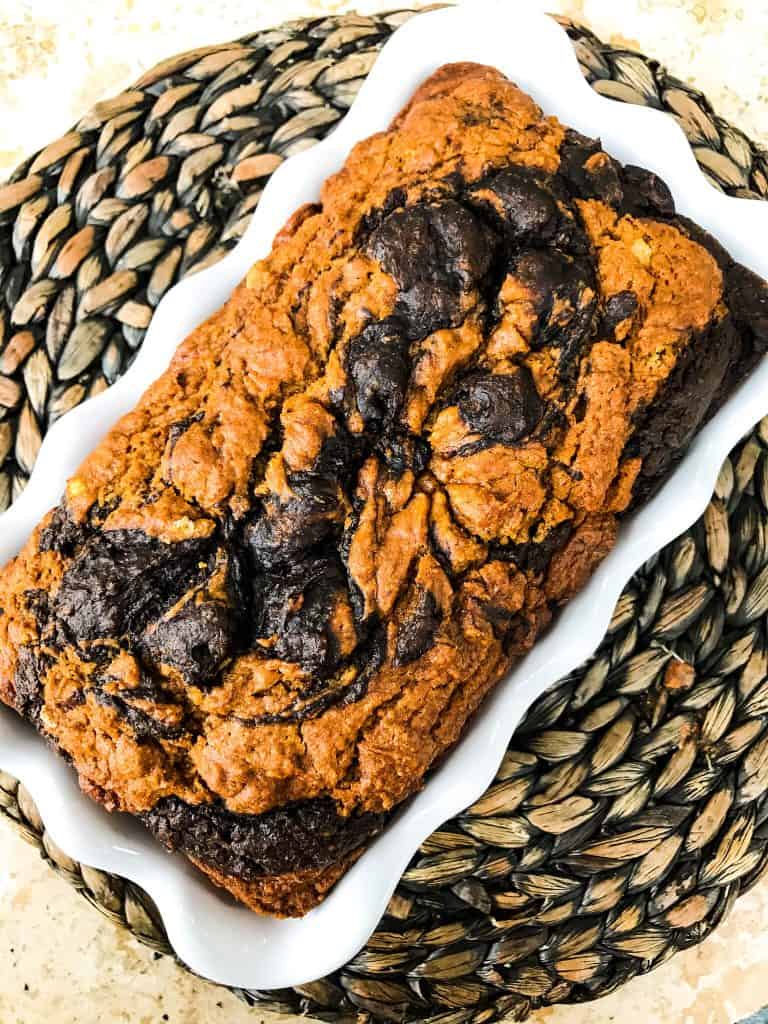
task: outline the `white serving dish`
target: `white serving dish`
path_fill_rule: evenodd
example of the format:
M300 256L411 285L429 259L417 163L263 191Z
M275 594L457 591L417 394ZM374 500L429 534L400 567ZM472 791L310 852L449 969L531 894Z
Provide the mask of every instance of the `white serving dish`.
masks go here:
M490 783L516 725L537 696L590 655L603 636L621 589L641 563L691 524L705 508L723 458L743 434L768 411L768 361L764 361L699 436L663 490L623 528L618 543L587 586L528 655L492 693L453 752L320 906L301 920L283 921L257 916L212 888L180 855L170 856L134 821L125 815L110 815L80 793L73 773L15 713L0 712L0 767L20 779L30 791L55 842L73 858L137 882L155 899L176 954L198 974L233 987L265 989L302 984L338 968L362 947L374 929L405 866L421 841L445 820L473 802ZM505 0L472 0L461 6L423 14L406 23L385 47L349 114L328 139L287 161L273 176L244 238L222 262L175 286L160 303L140 354L130 371L112 389L67 414L47 435L28 489L0 520L0 564L15 554L44 512L58 501L66 480L119 416L132 407L148 384L163 371L177 345L198 323L222 305L253 262L268 252L273 235L299 204L316 198L322 181L341 165L354 142L385 127L423 79L446 61L475 61L496 65L560 120L588 135L601 137L607 150L624 161L649 167L667 180L680 210L711 231L743 263L768 278L768 204L726 197L706 182L678 125L658 111L624 105L599 96L584 81L566 33L550 18Z

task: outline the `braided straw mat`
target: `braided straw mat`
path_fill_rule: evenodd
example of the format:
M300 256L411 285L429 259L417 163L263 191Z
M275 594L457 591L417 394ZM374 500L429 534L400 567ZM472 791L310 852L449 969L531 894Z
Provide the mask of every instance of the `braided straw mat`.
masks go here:
M608 633L593 658L539 699L517 731L494 783L480 800L425 841L408 868L375 934L361 952L335 975L295 989L237 993L250 1004L332 1020L432 1020L446 1023L523 1020L541 1004L595 999L704 938L768 868L768 643L768 419L737 447L721 470L714 498L700 521L637 572L618 602ZM178 279L218 260L241 237L268 177L283 158L315 143L344 115L384 41L411 13L404 11L375 17L347 16L303 21L166 60L120 96L99 104L68 133L23 163L0 191L0 511L24 487L45 430L57 417L113 382L129 365L161 296ZM729 194L768 198L768 155L716 115L704 97L641 54L609 47L584 28L565 22L585 74L598 93L670 111L682 124L706 176ZM14 779L0 772L0 809L85 898L148 945L171 953L152 900L130 883L74 862L53 846L30 798Z

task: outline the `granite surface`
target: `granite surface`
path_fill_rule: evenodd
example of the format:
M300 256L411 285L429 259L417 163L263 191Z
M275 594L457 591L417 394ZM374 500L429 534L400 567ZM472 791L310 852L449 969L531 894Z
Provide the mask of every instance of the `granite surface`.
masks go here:
M284 19L312 13L336 13L353 6L360 11L380 10L388 0L216 0L0 0L0 181L22 157L62 132L95 102L130 84L145 68L176 51L225 40ZM95 912L63 881L57 878L12 830L0 823L0 1024L252 1024L279 1019L244 1006L230 993L186 974L168 958L159 958ZM642 48L706 92L719 112L768 146L768 0L520 0L583 20L605 39ZM708 940L596 1004L540 1011L532 1024L647 1024L731 1024L746 1018L764 1024L768 1017L759 1011L768 1001L768 885L763 884L738 903L727 922Z

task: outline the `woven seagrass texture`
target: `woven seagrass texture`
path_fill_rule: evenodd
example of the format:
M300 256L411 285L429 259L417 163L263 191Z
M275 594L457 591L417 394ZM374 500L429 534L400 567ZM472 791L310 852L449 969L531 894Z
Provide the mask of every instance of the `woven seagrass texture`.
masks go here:
M596 656L538 700L514 736L497 778L481 800L429 837L408 867L383 920L364 950L334 976L295 989L237 994L259 1006L337 1021L354 1019L467 1021L522 1020L540 1004L597 998L704 938L768 866L768 639L768 425L767 420L729 456L720 473L716 493L702 520L647 564L626 588ZM373 17L349 16L304 21L171 59L144 75L134 88L98 106L63 137L23 163L0 196L0 509L22 489L47 426L84 397L102 390L127 368L161 296L177 279L216 260L242 235L268 176L284 157L314 143L344 114L384 40L409 12ZM705 174L729 194L768 197L768 159L745 136L716 116L704 97L640 54L607 46L582 27L567 25L584 72L602 94L667 110L680 119ZM16 780L0 772L0 808L47 860L97 908L157 950L171 953L158 915L149 897L129 882L74 862L52 844L33 802Z

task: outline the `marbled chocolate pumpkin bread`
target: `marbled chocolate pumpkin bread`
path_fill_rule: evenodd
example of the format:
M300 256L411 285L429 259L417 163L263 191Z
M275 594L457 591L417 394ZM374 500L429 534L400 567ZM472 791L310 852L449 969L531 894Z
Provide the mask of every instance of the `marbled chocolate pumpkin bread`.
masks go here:
M170 367L85 462L57 506L0 576L0 697L31 721L75 767L84 790L107 807L132 812L168 847L181 850L214 880L257 911L299 916L317 903L458 736L486 693L533 643L556 609L579 589L615 541L619 519L663 481L696 431L768 347L768 288L704 232L677 214L666 185L647 170L618 164L597 143L562 126L494 69L472 65L446 66L425 83L389 129L359 144L313 205L299 209L226 305L182 343Z

